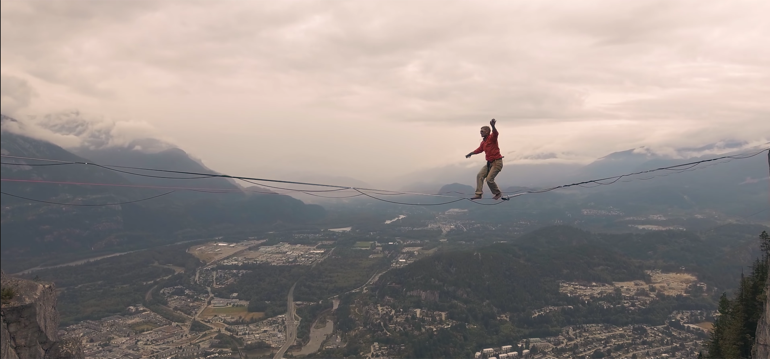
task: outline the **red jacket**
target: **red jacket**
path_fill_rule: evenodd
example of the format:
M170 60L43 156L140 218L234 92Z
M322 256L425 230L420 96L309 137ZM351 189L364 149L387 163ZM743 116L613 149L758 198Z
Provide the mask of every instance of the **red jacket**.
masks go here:
M478 148L471 153L476 154L485 152L486 160L489 162L499 159L503 158L500 152L498 144L498 132L495 128L491 133L483 140Z

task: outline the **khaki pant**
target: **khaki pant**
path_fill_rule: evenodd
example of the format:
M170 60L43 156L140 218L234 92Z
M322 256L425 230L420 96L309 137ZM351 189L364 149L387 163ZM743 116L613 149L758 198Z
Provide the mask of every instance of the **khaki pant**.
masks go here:
M483 185L485 178L493 195L497 195L501 192L498 186L495 182L495 178L502 169L503 167L503 163L502 159L498 159L491 162L489 162L481 169L477 175L476 195L483 195Z

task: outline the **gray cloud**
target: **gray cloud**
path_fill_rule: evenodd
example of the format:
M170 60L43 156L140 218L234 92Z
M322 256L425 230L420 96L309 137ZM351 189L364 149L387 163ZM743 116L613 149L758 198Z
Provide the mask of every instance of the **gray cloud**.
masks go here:
M39 118L30 118L33 124L63 136L74 136L80 140L78 147L94 149L119 146L123 147L134 143L138 140L142 140L158 135L153 127L147 123L136 121L119 121L99 116L84 114L76 110L47 114ZM149 141L141 141L146 144Z
M257 168L292 174L293 166L373 182L388 174L398 174L457 163L477 143L477 128L493 117L501 121L503 152L515 152L517 158L535 160L549 153L570 153L575 162L642 145L663 150L726 140L755 141L769 133L770 49L762 45L770 34L765 15L770 8L767 1L677 1L629 2L607 1L504 1L479 4L459 1L381 2L344 1L328 3L308 1L255 2L171 1L108 2L75 0L64 2L2 2L0 46L4 74L27 79L41 95L26 105L28 114L60 113L64 108L78 108L126 123L145 122L218 170L249 172ZM244 153L272 153L284 143L287 130L294 143L282 156L295 159L291 166L272 156L256 156L248 167L231 158ZM90 128L90 141L98 141L98 126Z
M79 148L96 149L110 147L130 147L137 150L148 151L157 151L174 147L169 142L158 140L150 140L154 137L166 137L158 134L154 128L147 123L136 121L116 120L97 115L87 114L77 110L70 110L38 116L29 116L23 121L4 123L3 129L12 132L52 142L66 148Z
M34 89L29 84L26 80L14 76L2 74L0 77L0 110L3 114L12 115L16 113L19 110L28 106L35 93Z

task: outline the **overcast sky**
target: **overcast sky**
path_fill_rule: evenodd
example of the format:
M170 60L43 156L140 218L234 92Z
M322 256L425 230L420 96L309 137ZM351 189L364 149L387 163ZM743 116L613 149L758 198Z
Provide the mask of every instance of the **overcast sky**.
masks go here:
M455 164L481 165L482 157L462 157L479 144L478 127L498 118L501 148L508 162L527 157L557 157L580 161L639 146L664 148L701 145L721 140L761 141L770 137L770 21L770 1L354 1L1 1L2 112L34 123L53 113L77 110L82 118L122 139L153 136L174 143L219 172L278 178L305 171L356 178L371 183L425 169ZM52 138L67 147L79 144L72 135Z

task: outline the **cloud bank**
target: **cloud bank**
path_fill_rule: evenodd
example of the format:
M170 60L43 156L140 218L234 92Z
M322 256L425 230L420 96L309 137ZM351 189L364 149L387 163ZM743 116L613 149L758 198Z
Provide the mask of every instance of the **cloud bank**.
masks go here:
M159 135L151 125L145 122L133 121L120 121L90 114L85 114L75 110L55 113L50 113L43 116L28 116L24 121L3 121L3 130L39 139L45 140L66 148L100 149L110 147L130 147L137 150L152 150L165 149L171 147L169 143L162 141L146 141ZM145 149L141 147L140 143L145 144Z
M71 108L119 120L114 123L67 128L65 137L85 130L87 146L123 139L151 127L220 171L249 174L290 173L298 168L375 182L384 177L448 165L465 165L462 155L476 147L478 128L494 117L500 121L502 150L521 160L588 159L639 146L659 149L693 147L721 141L759 141L770 132L770 48L763 46L770 34L766 15L770 10L768 1L657 1L635 2L603 1L493 1L481 3L454 1L386 2L340 1L336 2L288 1L275 2L155 1L108 2L75 0L56 2L1 2L2 112L39 118ZM47 128L62 127L48 121Z

